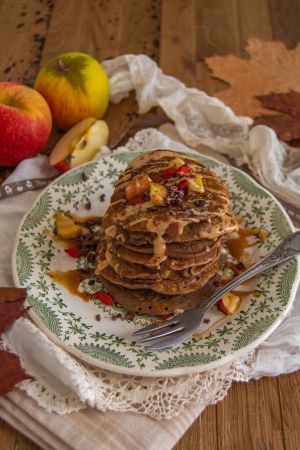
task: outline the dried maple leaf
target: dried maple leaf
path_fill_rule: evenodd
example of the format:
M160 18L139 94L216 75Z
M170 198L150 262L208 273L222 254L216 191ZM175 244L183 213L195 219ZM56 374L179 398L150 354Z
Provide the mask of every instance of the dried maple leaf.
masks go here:
M18 288L0 288L0 334L7 330L12 323L20 317L25 314L28 308L24 308L24 303L26 296L26 290ZM18 356L7 351L0 350L0 396L9 392L18 383L27 379L33 379L25 373L20 364L20 361Z
M24 307L24 303L26 296L26 289L16 288L0 288L0 334L4 332L12 323L20 317L24 315L27 310Z
M284 93L293 90L300 93L300 43L292 50L288 50L282 42L278 42L266 41L255 38L250 38L245 49L250 57L249 59L243 59L233 55L208 57L204 60L212 71L213 76L230 84L230 88L214 94L234 110L235 114L256 117L262 114L272 114L272 111L265 108L256 97L274 92Z
M0 350L0 396L4 395L12 390L15 385L22 381L29 379L33 378L25 373L20 364L19 357L12 353L5 351Z
M14 302L0 302L0 334L4 332L7 328L8 329L11 324L20 317L24 315L27 309L24 309L23 304L24 304L24 300L18 300Z
M0 287L0 302L13 302L19 300L23 300L25 299L27 294L27 290L25 288L5 287Z
M254 123L268 126L274 130L282 141L288 141L300 139L300 94L296 92L291 92L287 93L273 93L264 96L260 96L259 99L265 107L281 112L284 114L266 115L255 118Z

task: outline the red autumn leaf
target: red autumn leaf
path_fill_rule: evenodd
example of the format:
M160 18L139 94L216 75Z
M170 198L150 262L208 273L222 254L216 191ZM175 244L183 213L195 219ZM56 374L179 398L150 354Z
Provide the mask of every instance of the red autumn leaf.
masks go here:
M12 323L20 317L24 315L27 309L24 308L24 303L26 296L26 289L18 288L0 288L0 334L4 332Z
M12 323L20 317L24 315L28 308L24 308L24 303L26 296L26 289L16 288L0 288L0 335L12 325ZM5 394L12 390L16 384L27 379L33 379L25 373L20 364L20 361L18 356L7 351L0 350L0 396Z
M27 310L23 307L24 300L18 300L14 302L0 302L0 334L10 327L12 323L20 317L24 315Z
M264 107L275 110L279 112L284 113L291 115L295 115L300 112L300 94L294 91L286 93L271 93L267 95L259 96L258 97Z
M287 93L271 93L271 94L258 97L264 107L280 112L283 114L271 115L264 115L255 118L254 125L265 125L273 129L281 140L286 142L300 138L300 94L294 91Z
M0 302L8 302L12 301L13 302L17 300L24 300L26 297L27 293L26 289L22 288L1 287L0 287Z
M4 395L12 390L15 385L27 379L33 379L25 373L20 364L19 357L12 353L5 351L0 350L0 396Z

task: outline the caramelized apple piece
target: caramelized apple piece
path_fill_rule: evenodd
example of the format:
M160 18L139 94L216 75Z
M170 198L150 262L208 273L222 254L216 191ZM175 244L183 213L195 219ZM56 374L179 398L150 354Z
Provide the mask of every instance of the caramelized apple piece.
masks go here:
M176 158L176 159L170 161L168 165L168 168L174 167L178 168L184 165L185 165L185 164L184 160L180 158Z
M140 175L142 176L137 176L130 180L125 190L127 200L132 200L133 198L142 196L144 193L149 191L150 189L150 183L148 175Z
M189 192L198 192L203 193L204 191L204 187L203 183L202 178L201 176L197 176L193 179L189 179L188 182L188 188Z
M221 311L225 314L227 315L231 315L235 313L238 308L239 308L241 301L240 297L230 292L226 294L225 294L222 299L218 302L218 306Z
M56 229L57 234L61 239L68 240L75 239L82 235L83 233L83 228L75 223L71 218L62 213L56 213L55 215Z
M150 183L150 200L153 205L157 206L161 206L165 205L166 200L167 196L167 189L163 185L155 183Z

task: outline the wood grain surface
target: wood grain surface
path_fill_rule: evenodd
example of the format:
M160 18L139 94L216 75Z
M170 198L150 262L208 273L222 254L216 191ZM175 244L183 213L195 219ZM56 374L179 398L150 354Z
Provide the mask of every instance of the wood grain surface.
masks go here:
M180 79L188 85L199 88L210 94L224 88L224 84L211 78L202 58L216 54L223 55L230 53L245 57L243 47L247 39L252 36L267 39L281 39L290 49L300 41L300 0L94 0L0 0L0 81L11 80L32 84L39 66L59 53L78 50L89 53L101 60L127 53L144 53L157 61L165 72ZM274 378L265 378L245 384L234 384L225 399L216 405L207 408L176 446L175 450L295 450L300 449L300 373ZM137 118L137 107L133 96L119 104L110 108L107 117L112 133L111 140L116 139L121 132ZM37 450L37 446L7 425L0 421L0 450ZM0 181L8 175L9 170L0 167ZM50 145L58 138L54 135Z

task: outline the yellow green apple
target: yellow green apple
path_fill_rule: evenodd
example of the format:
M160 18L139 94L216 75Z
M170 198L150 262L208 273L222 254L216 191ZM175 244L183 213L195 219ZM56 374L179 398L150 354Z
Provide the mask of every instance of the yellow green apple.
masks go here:
M50 107L54 123L62 130L67 130L83 119L89 117L102 118L107 108L109 100L109 81L100 63L95 59L89 55L77 52L71 52L56 57L47 63L39 72L35 80L34 88L44 96Z
M91 117L82 120L64 134L64 135L54 147L49 157L49 163L61 171L66 171L92 159L101 147L107 144L109 135L109 130L107 124L102 120L98 120L95 118Z
M15 166L24 159L29 158L37 154L44 146L48 138L51 131L52 122L50 109L44 98L35 90L19 83L9 82L0 82L0 165L5 166Z

